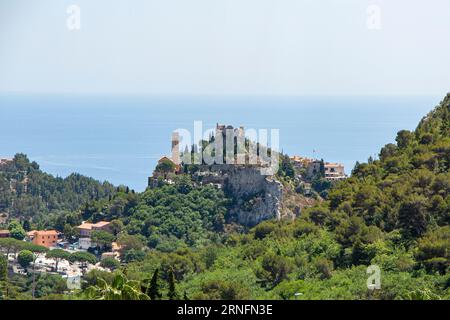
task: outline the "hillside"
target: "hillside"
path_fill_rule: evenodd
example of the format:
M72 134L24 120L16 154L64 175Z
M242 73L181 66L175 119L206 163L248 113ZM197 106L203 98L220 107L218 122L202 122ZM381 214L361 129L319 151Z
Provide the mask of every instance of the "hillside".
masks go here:
M93 199L99 199L107 197L115 193L115 187L108 183L101 183L91 178L88 178L79 174L72 174L65 178L55 177L41 171L38 164L30 161L24 154L17 154L12 161L0 166L0 219L5 220L8 216L8 219L30 220L36 224L47 224L51 217L60 215L64 212L77 210L84 203Z
M320 202L297 193L287 162L277 178L284 191L280 208L290 216L295 215L296 219L258 219L256 226L250 229L239 222L236 206L262 203L268 190L255 190L251 197L240 202L235 198L238 193L206 184L199 184L188 174L181 174L140 194L125 187L117 188L77 175L64 179L52 177L41 172L36 163L31 163L22 155L17 155L12 166L1 170L0 196L2 209L19 218L33 217L33 222L67 232L82 220L96 221L105 220L114 221L113 239L121 245L121 269L129 279L146 283L154 274L162 297L174 296L194 299L450 299L449 249L450 245L450 93L437 107L422 119L415 131L399 131L394 142L381 148L378 159L369 158L367 163L357 163L349 179L338 182L330 189L320 193ZM381 288L373 291L367 289L367 268L370 264L378 266L381 272ZM85 277L86 285L99 283L99 277L112 284L112 274L93 271ZM169 290L168 280L176 283L176 292ZM255 206L240 211L248 215Z
M369 159L367 163L357 164L351 177L331 189L326 200L316 206L303 210L295 222L281 221L265 221L246 234L228 233L223 242L196 249L180 250L170 253L151 251L142 261L130 263L127 268L129 276L136 279L142 279L157 268L161 270L174 269L180 291L193 299L255 299L259 298L294 299L294 293L299 292L303 294L299 299L450 299L449 257L450 239L450 176L449 172L450 148L450 94L422 120L414 132L402 130L397 135L396 142L383 147L380 152L379 159ZM371 291L367 289L367 265L376 264L381 270L382 286L380 290ZM161 280L168 275L163 273Z

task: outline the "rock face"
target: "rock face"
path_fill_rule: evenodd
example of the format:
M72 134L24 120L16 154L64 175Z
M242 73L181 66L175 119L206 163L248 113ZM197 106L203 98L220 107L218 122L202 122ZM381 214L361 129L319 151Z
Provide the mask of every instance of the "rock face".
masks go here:
M258 168L246 166L226 165L203 166L196 176L204 184L211 183L220 185L230 197L234 200L230 213L236 220L240 224L251 227L265 220L282 218L282 207L283 185L273 177L263 176Z

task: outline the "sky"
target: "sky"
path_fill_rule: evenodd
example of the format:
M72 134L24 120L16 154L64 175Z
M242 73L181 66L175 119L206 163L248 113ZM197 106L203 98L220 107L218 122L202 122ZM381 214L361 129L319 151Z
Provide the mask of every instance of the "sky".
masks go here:
M17 93L62 94L229 95L443 95L450 90L450 1L446 0L160 0L38 0L0 0L0 94ZM66 12L72 4L79 8L79 21L74 11ZM69 29L67 20L73 28L75 20L80 22L80 29Z

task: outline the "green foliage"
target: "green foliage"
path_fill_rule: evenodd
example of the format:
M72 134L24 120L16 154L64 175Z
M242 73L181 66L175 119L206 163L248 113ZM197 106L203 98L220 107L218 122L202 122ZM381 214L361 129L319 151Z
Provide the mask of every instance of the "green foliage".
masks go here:
M112 257L107 257L101 261L101 265L103 268L107 268L111 270L114 270L120 267L120 262L116 259Z
M28 250L23 250L19 252L18 257L18 261L20 265L24 268L28 268L28 267L34 260L34 253Z
M8 276L8 261L6 257L2 254L0 254L0 282L2 281L6 281Z
M178 299L178 295L176 291L175 284L175 278L174 273L172 269L169 269L168 276L168 287L169 285L168 292L168 299L171 300L176 300Z
M46 257L50 259L54 259L55 261L55 269L57 272L58 268L58 265L61 260L68 260L70 256L70 253L64 250L60 249L54 249L52 250L51 250L46 253Z
M350 178L329 187L319 176L311 182L325 200L310 208L302 208L296 221L266 221L248 230L234 224L228 211L230 203L224 192L214 187L195 185L188 175L173 176L174 184L164 183L141 194L136 194L121 186L106 198L97 197L84 201L80 213L58 211L50 224L60 227L73 226L82 218L95 222L103 219L114 220L113 234L120 246L124 276L118 269L113 273L92 271L85 276L81 299L178 299L179 294L194 299L450 299L449 255L450 183L450 93L440 105L425 117L414 132L399 131L395 143L388 144L381 149L379 159L370 158L367 163L357 163ZM367 287L367 266L374 264L380 267L382 280L381 289L370 291ZM0 239L0 249L7 254L34 248L17 239ZM289 163L282 160L280 178L287 187L295 184ZM36 165L27 164L23 156L19 156L15 166L26 170L29 175L38 170ZM17 288L11 290L13 296L19 297L30 290L18 280ZM95 257L91 260L73 255L68 260L96 263ZM194 172L198 167L185 167L186 172Z
M157 267L154 272L148 287L146 290L147 295L153 300L161 299L162 295L160 292L159 277L159 270Z
M175 163L172 161L167 159L163 159L165 160L160 161L154 170L160 173L166 174L171 173L175 171Z
M110 246L112 242L113 242L115 238L111 233L101 230L95 230L91 232L91 239L93 243L97 244L100 248L104 248L106 246Z
M295 171L293 166L288 155L284 155L280 154L280 160L279 158L280 164L279 169L277 173L277 175L281 177L285 177L293 179L295 176Z
M223 192L212 186L195 186L184 176L175 178L175 184L162 186L154 189L150 189L143 193L137 205L125 221L125 230L130 234L136 234L145 235L148 247L166 251L172 251L185 245L194 246L200 245L206 241L217 237L217 233L223 230L226 217L228 201Z
M65 178L54 177L41 171L35 162L30 162L26 155L22 154L18 154L14 157L12 166L0 168L0 212L8 211L11 218L15 218L38 224L42 228L55 228L61 232L63 228L56 228L57 225L56 220L64 211L73 211L78 209L80 204L93 199L101 199L114 194L114 187L108 183L101 183L93 179L77 174L72 174ZM21 233L16 231L21 229L14 228L16 236L19 240ZM10 183L14 183L14 189L9 188Z
M132 249L127 251L123 254L122 260L127 263L138 261L142 261L145 257L145 252L144 252L141 250Z
M62 294L69 289L67 289L67 281L62 278L62 277L58 275L44 274L40 274L36 282L36 286L35 295L36 298L49 297L47 296L57 294ZM60 297L56 297L59 301Z
M124 275L119 273L115 275L115 276L111 284L107 283L104 279L99 279L97 284L88 288L82 295L83 298L91 300L149 300L150 298L145 294L140 291L140 285L138 281L130 280Z
M428 272L439 272L440 274L444 274L448 271L450 259L450 254L449 250L450 246L450 226L445 226L429 232L422 238L418 242L418 246L416 254L416 257L419 263L423 265Z
M97 258L92 254L87 252L78 251L78 252L73 253L68 257L69 261L74 262L81 262L82 264L91 263L89 264L94 264L97 262Z
M22 226L17 220L12 220L8 226L8 230L10 231L10 236L15 239L19 240L23 240L25 238L26 234L26 233Z

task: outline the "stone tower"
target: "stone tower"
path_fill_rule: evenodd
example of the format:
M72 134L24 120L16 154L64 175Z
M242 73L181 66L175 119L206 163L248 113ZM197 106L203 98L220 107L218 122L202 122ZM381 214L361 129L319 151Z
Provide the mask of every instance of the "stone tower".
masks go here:
M176 165L180 164L180 152L179 150L180 146L180 142L179 133L177 132L173 132L172 135L172 160Z

